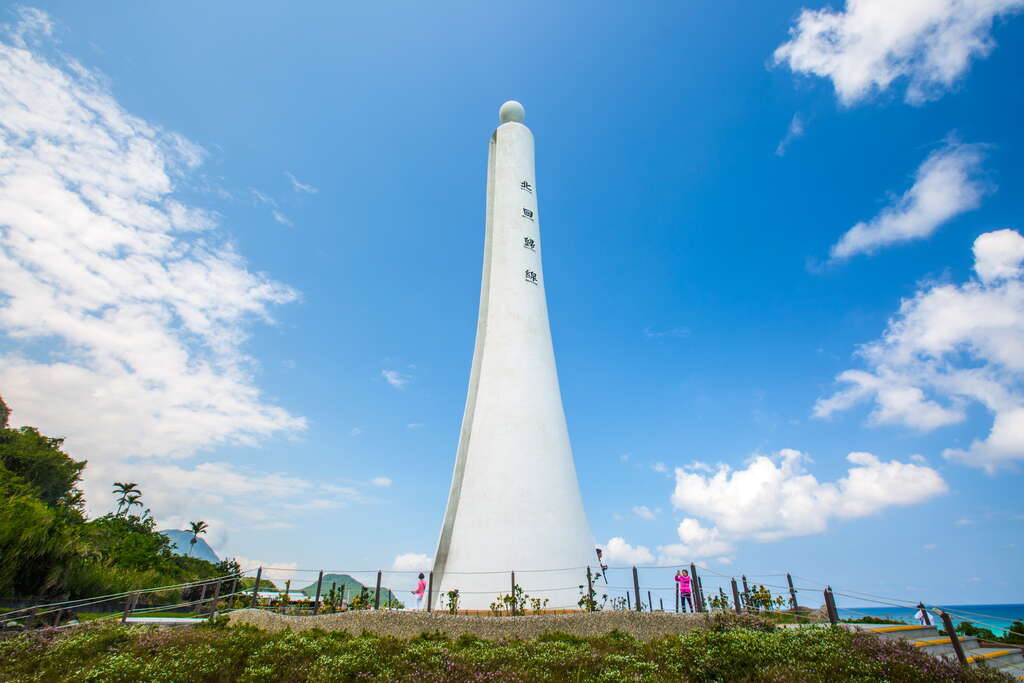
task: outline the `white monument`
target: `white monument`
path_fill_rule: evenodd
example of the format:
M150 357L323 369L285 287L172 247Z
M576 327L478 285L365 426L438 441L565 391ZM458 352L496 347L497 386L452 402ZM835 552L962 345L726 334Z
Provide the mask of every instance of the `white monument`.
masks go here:
M511 570L517 582L529 596L548 600L547 608L578 609L579 585L586 583L586 566L597 566L593 540L584 511L563 410L547 312L532 132L525 126L523 105L511 100L500 107L500 124L491 137L489 149L484 259L477 334L467 398L450 493L433 567L433 609L443 609L449 589L460 590L460 609L487 609L498 595L511 591Z

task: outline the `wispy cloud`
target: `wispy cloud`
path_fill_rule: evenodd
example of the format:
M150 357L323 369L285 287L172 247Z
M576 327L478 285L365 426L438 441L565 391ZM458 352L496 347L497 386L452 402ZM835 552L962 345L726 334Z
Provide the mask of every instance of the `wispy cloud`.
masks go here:
M35 10L19 10L20 23L8 29L9 42L0 42L0 136L3 140L0 193L0 329L6 350L0 358L0 384L19 424L36 424L45 432L65 435L70 451L89 462L85 484L91 511L105 511L110 480L153 474L145 494L157 515L179 514L185 495L170 495L174 488L215 466L219 475L233 474L228 466L207 463L189 467L169 462L221 444L254 444L270 436L304 430L306 421L267 401L254 381L253 361L242 349L254 323L271 323L271 308L297 300L298 292L250 269L219 228L216 214L180 201L173 190L193 181L206 153L185 138L128 113L113 97L104 77L67 58L52 63L32 45L43 44L53 31L49 17ZM273 484L275 475L234 471L236 481L256 487ZM58 341L45 355L36 352L39 340Z
M787 147L796 139L802 136L805 132L805 125L799 113L795 113L791 120L786 133L777 146L775 152L777 156L784 156Z
M388 477L379 476L371 479L371 483L375 486L382 487L390 487L393 483L392 479Z
M981 176L982 146L977 144L962 144L951 138L939 149L930 154L916 171L914 184L893 204L869 221L856 224L831 248L831 257L835 260L846 259L861 253L871 253L885 246L922 239L930 236L943 224L958 215L979 206L982 198L989 188Z
M637 517L647 520L652 520L656 518L656 512L651 510L649 507L641 505L642 506L634 506L631 511Z
M406 425L408 429L419 429L423 427L425 423L410 423Z
M263 205L270 207L271 211L271 215L275 221L287 227L294 227L294 223L279 210L276 200L262 192L250 187L250 191L257 203Z
M774 52L775 64L787 64L794 72L830 78L839 99L845 106L861 101L875 91L885 91L900 78L907 80L906 101L919 104L938 97L953 86L968 69L973 58L988 56L996 45L991 32L995 18L1024 8L1024 0L922 0L915 2L893 2L889 0L847 0L843 11L827 7L819 10L803 9L790 31L790 39Z
M311 185L301 183L292 173L286 171L285 174L289 179L292 185L293 189L297 192L308 194L314 194L318 192L318 188Z
M380 372L387 382L392 386L399 389L403 388L413 379L412 375L402 373L396 370L385 369Z

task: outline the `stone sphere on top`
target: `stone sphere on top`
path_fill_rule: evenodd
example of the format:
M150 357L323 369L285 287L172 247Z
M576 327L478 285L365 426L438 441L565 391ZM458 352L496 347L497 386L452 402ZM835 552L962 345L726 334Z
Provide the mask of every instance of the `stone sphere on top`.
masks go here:
M525 117L525 111L522 104L515 100L511 100L504 103L499 110L499 118L502 123L513 122L523 122Z

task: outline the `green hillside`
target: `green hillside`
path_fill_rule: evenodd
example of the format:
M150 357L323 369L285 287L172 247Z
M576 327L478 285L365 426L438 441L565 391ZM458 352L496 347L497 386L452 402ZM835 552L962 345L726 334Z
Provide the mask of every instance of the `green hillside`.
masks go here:
M321 592L322 600L331 590L336 585L340 591L343 586L345 590L345 601L347 602L360 593L365 588L370 601L374 600L375 586L366 586L357 580L346 574L324 574ZM381 604L391 601L398 601L399 597L388 588L381 586ZM315 598L317 586L315 581L309 585L299 590L310 598Z

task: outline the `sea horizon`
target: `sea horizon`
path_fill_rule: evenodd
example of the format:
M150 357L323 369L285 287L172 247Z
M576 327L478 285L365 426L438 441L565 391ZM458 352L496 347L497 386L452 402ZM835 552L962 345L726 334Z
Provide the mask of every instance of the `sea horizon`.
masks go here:
M966 621L980 627L992 630L995 635L1002 636L1014 621L1024 621L1024 603L1008 603L1006 604L983 604L939 605L931 606L941 608L951 616L954 625ZM917 611L917 607L873 606L855 606L851 607L838 607L840 618L855 618L861 616L868 616L896 620L908 623L917 623L913 616Z

